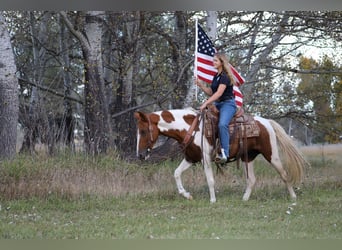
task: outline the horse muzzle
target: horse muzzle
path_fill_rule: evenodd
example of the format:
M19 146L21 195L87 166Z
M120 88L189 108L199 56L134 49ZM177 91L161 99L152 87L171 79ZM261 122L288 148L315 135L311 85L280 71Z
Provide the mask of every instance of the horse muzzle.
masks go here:
M150 157L151 153L151 149L149 148L148 148L143 152L138 154L140 160L146 160Z

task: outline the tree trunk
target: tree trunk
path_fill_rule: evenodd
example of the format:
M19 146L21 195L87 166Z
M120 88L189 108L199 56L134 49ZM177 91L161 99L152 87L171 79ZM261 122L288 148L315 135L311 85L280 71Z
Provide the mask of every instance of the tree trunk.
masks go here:
M137 83L139 66L141 54L141 50L143 46L140 35L142 31L141 27L144 20L143 14L139 11L132 12L125 12L122 14L123 24L122 26L123 32L121 40L124 48L121 52L116 55L117 59L116 60L120 62L119 68L119 73L117 77L117 81L119 84L115 100L115 104L113 108L113 114L117 113L132 107L135 103L134 92L134 88ZM114 133L114 144L118 150L123 152L132 151L133 147L131 146L135 144L136 136L135 127L131 126L135 121L131 112L128 112L117 117L113 118L112 126Z
M104 74L103 76L104 80L105 88L106 99L109 106L109 110L111 109L110 107L115 104L114 103L114 78L113 65L115 62L115 60L113 60L113 55L112 51L114 50L116 44L113 40L112 31L112 26L110 25L111 19L116 17L111 17L115 14L107 13L105 17L108 24L104 27L103 36L104 41L103 42L103 70Z
M276 31L272 34L271 39L271 41L266 47L260 54L257 59L253 62L250 68L248 73L246 72L247 76L246 77L246 81L251 81L249 82L257 81L258 74L257 74L260 70L261 68L265 67L265 65L268 59L269 54L270 55L274 48L278 46L280 42L284 37L286 35L282 32L284 32L284 28L287 24L289 19L289 15L285 13L281 20L280 19L279 25ZM253 86L250 84L246 85L245 83L243 86L243 90L244 98L248 100L253 100L252 91ZM260 15L259 18L263 18ZM256 33L256 31L253 32Z
M85 119L84 136L85 148L88 153L95 155L102 153L106 153L109 145L109 130L108 109L108 105L105 99L102 61L102 49L101 45L102 37L102 22L105 12L103 11L91 11L86 12L85 27L84 26L85 36L81 31L83 27L78 27L80 30L76 30L71 23L65 12L60 12L66 24L71 32L79 41L81 45L84 59L85 81L84 89L85 101Z
M71 94L71 82L70 67L69 48L70 38L69 33L66 32L66 28L63 22L60 21L61 30L60 34L60 49L62 53L63 65L64 69L63 74L63 79L64 93L65 95L63 105L64 103L64 110L62 118L60 130L61 132L61 141L71 148L70 149L74 150L74 135L75 121L73 117L73 113L71 101L67 99Z
M187 95L189 89L186 83L189 82L188 75L183 73L180 77L180 72L184 72L182 69L186 63L185 62L187 47L187 30L188 26L186 14L184 11L175 11L175 23L176 21L175 30L175 40L173 45L172 56L174 66L173 67L173 74L171 79L173 83L177 83L179 85L176 89L175 97L172 101L173 107L171 108L184 108L185 105L188 105L187 101L184 101L183 97Z
M217 36L217 12L215 11L207 11L207 28L208 32L207 33L212 42L214 43Z
M85 32L89 42L88 44L82 44L84 58L85 60L85 97L86 101L85 112L85 118L86 122L85 127L85 143L87 152L93 154L106 153L108 148L109 136L108 109L108 104L107 104L104 92L104 86L102 62L101 40L102 36L102 23L98 20L104 17L104 11L88 11L86 17Z
M15 156L16 152L16 148L17 130L19 106L18 93L18 82L15 76L16 68L9 34L6 27L5 20L0 12L0 50L1 54L0 61L0 139L0 159L9 159Z
M33 63L32 66L32 82L36 85L32 87L28 112L28 115L24 121L25 131L24 139L21 151L33 153L34 151L35 144L38 140L49 143L49 152L53 146L54 142L52 132L53 134L53 129L48 129L48 119L45 112L43 111L45 106L41 102L39 89L35 86L42 86L42 80L44 75L46 59L44 59L46 50L44 46L48 37L47 32L47 22L51 15L47 13L43 16L43 20L39 23L39 27L36 27L37 23L33 12L29 12L30 20L30 29L32 44Z

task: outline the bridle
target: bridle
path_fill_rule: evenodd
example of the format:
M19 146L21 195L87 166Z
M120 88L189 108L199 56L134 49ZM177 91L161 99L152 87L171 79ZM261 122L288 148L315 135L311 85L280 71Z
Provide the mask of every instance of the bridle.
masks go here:
M153 137L153 127L151 122L149 116L146 116L148 123L148 129L149 137L148 139L146 152L147 152L145 156L144 157L145 160L149 158L152 150L154 140Z
M150 138L149 139L148 143L149 147L147 149L149 153L152 149L153 141L154 143L153 136L153 127L150 120L149 116L147 116L148 124L149 124L148 129Z

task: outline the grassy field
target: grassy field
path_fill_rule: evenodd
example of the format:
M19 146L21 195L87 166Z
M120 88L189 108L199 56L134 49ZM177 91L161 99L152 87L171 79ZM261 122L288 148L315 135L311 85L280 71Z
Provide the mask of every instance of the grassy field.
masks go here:
M0 239L194 239L342 239L342 233L342 153L341 145L336 146L312 147L301 148L313 167L306 170L304 182L297 190L298 199L295 204L290 200L284 185L275 171L263 159L258 159L255 165L257 184L249 202L243 202L242 197L245 185L241 169L237 169L234 163L223 174L215 174L217 198L217 204L210 204L208 191L204 174L199 164L183 174L183 183L192 194L195 200L189 201L178 195L173 177L173 172L179 162L164 162L160 164L145 164L122 161L114 154L95 159L79 155L61 155L57 157L35 156L21 156L10 162L2 162L0 169Z

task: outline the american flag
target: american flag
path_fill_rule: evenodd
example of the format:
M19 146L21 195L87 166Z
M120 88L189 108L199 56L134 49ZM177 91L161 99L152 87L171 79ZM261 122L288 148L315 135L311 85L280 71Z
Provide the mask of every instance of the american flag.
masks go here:
M216 52L216 50L211 41L199 24L196 25L198 26L197 33L197 39L196 64L197 69L196 72L198 78L210 84L213 78L217 71L213 66L213 57ZM243 96L241 92L238 87L234 85L233 89L237 106L242 107L243 103ZM244 79L232 65L229 65L232 71L235 80L238 86L241 86L245 81Z

